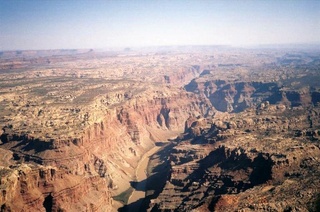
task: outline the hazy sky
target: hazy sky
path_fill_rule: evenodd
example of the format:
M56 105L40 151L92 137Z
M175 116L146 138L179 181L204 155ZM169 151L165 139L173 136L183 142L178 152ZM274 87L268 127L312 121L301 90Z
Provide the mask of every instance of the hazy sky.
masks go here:
M81 0L0 0L0 50L78 48L96 48L171 45L238 45L304 43L320 43L320 0L286 0L268 1L258 0L254 1L244 0L232 1L196 0L192 1L184 0L157 1L153 0L135 0L127 1L121 0L107 1L89 0L85 1Z

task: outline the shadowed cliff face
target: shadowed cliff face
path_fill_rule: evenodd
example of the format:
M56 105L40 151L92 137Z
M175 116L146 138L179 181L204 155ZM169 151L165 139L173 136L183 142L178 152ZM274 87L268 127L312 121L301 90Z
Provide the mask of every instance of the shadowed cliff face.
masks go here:
M312 103L315 105L319 103L320 101L320 92L312 92Z
M52 211L53 202L53 198L50 193L45 199L45 200L43 203L44 208L45 206L46 212L48 212Z
M185 133L175 140L176 144L170 152L169 159L170 171L162 177L164 186L150 202L149 207L151 211L166 211L170 210L185 211L235 211L239 210L252 211L314 211L317 206L317 198L320 191L319 183L320 171L318 164L320 153L319 138L320 140L319 103L318 94L319 84L315 85L311 77L318 78L315 67L311 65L313 71L310 77L299 69L293 69L291 62L288 69L279 77L276 72L265 73L279 80L262 80L263 72L246 72L239 68L229 68L208 70L185 86L186 90L208 99L214 108L219 111L213 117L204 117L189 118L186 123ZM291 75L296 71L300 76ZM230 74L230 79L222 77Z
M187 191L194 182L203 183L210 182L213 186L214 182L222 182L222 184L214 189L214 194L219 195L224 194L229 192L228 188L233 189L237 192L240 192L266 182L272 179L272 169L273 163L270 157L261 153L247 155L244 149L228 149L224 146L222 146L213 151L207 156L205 158L198 161L198 168L193 171L185 180L190 183L184 184L183 190ZM209 173L205 170L215 169L214 168L220 169L221 174L216 176L207 174ZM245 172L246 176L239 181L237 178L237 174L240 172ZM227 176L222 173L228 173L228 176ZM207 193L205 196L209 194Z
M36 65L27 60L22 62L22 58L12 59L12 65L6 65L0 57L1 82L0 111L1 118L0 145L3 155L0 159L0 165L5 167L0 176L1 191L0 196L1 210L8 211L31 210L48 211L113 211L122 206L119 202L113 201L112 197L126 191L135 177L135 169L141 156L157 142L177 135L184 130L186 120L190 117L212 115L215 111L207 100L179 88L201 73L201 66L206 66L207 61L200 65L194 65L197 60L183 54L179 56L180 62L172 67L171 56L163 55L118 57L115 53L111 59L108 54L90 54L45 57L50 61L35 57ZM38 69L38 71L25 68L28 66ZM161 66L151 66L160 62ZM23 67L27 70L14 70Z
M167 177L161 177L167 179L164 187L157 197L151 201L149 207L161 211L174 209L184 211L194 210L215 211L230 211L249 208L253 210L284 209L291 207L303 210L313 204L320 188L316 185L319 181L320 171L317 164L320 153L318 129L320 125L318 121L311 126L307 121L318 116L314 110L319 112L319 108L306 110L302 108L286 110L278 105L264 104L253 110L223 116L222 114L213 120L201 119L195 121L181 138L176 140L177 144L172 150L169 157L170 161L170 171ZM293 190L297 192L314 191L308 195L298 196ZM304 134L296 132L296 128L305 129Z
M289 106L295 107L302 106L306 106L319 103L318 95L317 93L308 88L297 91L287 91L280 85L276 83L250 82L241 82L237 83L231 82L225 82L220 80L200 82L200 81L194 80L185 86L186 90L192 92L201 94L207 97L211 103L218 111L227 112L241 112L250 107L256 106L265 101L267 101L272 104L285 103Z
M39 208L45 207L48 212L50 207L52 211L63 210L72 211L74 206L70 206L70 201L76 201L81 205L86 201L81 194L85 192L92 193L90 198L98 200L94 207L98 210L108 210L112 208L111 192L124 189L134 174L136 164L143 153L152 146L154 141L165 139L167 134L171 135L170 132L182 132L185 126L185 121L191 116L206 115L213 111L208 101L199 99L196 95L186 93L181 90L180 92L166 97L151 99L147 97L134 98L123 105L107 112L101 121L88 127L79 138L70 138L70 140L60 140L42 141L29 136L16 134L12 128L8 127L4 128L1 136L2 148L8 149L13 152L14 160L19 163L32 163L35 171L39 169L37 163L47 167L55 167L55 171L49 172L53 174L47 181L46 172L39 171L39 176L35 175L26 171L18 171L29 177L22 182L22 178L14 178L12 182L16 185L24 183L28 191L22 193L20 188L3 183L8 186L2 196L5 207L15 210L21 208ZM18 198L24 206L11 204ZM77 183L72 187L66 183L68 179ZM71 195L69 201L64 201L66 195ZM100 187L97 191L93 191L96 186ZM28 180L34 178L39 179L35 181ZM37 194L30 196L30 192ZM81 206L84 210L89 208ZM15 169L20 170L19 165ZM125 183L123 179L128 179ZM88 179L92 185L88 184ZM39 199L34 202L34 198ZM29 200L25 200L28 196Z
M107 187L106 183L102 178L95 176L89 176L85 178L81 176L74 175L65 170L54 167L40 167L36 165L19 165L7 170L8 173L4 176L2 174L1 184L5 189L1 196L1 201L6 209L5 211L18 211L22 209L28 211L32 211L36 210L41 211L59 211L63 210L70 211L75 211L74 206L70 203L83 201L83 195L89 195L91 199L96 201L96 208L102 210L111 210L111 193L106 189ZM90 210L90 205L82 208L85 209ZM14 199L14 203L11 203L12 199Z
M290 210L305 210L319 194L319 160L320 156L319 139L320 133L319 104L320 98L318 80L318 65L311 57L307 60L291 61L279 52L258 55L248 52L232 54L228 51L214 56L209 52L201 53L177 53L124 56L96 54L52 58L51 63L30 66L30 70L14 69L28 66L31 61L12 61L12 66L0 58L0 93L0 127L0 206L2 211L113 211L124 206L111 197L116 196L124 203L131 187L142 190L139 184L135 185L136 166L142 155L160 141L182 134L152 157L155 167L148 168L154 171L148 178L140 183L150 187L148 201L139 200L147 210L168 210L189 211L193 209L207 211L250 210ZM39 63L46 60L38 58Z

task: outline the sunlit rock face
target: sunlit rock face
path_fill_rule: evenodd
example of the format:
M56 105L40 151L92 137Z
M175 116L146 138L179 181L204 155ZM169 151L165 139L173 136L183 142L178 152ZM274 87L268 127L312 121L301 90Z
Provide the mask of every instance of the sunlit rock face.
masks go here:
M23 60L19 57L8 59L8 54L4 53L1 63L1 114L1 150L4 154L1 163L1 210L10 211L28 210L65 211L113 211L122 205L111 198L127 190L135 176L135 169L141 156L157 142L176 135L184 130L186 120L190 117L211 115L215 111L209 101L182 89L181 86L200 74L202 66L207 66L209 60L199 65L194 65L198 57L191 58L185 54L173 54L181 62L170 61L173 55L129 56L124 57L115 55L111 59L108 54L78 51L62 54L55 52L42 52L46 59L39 57L31 52L22 52L27 59ZM24 71L15 71L22 68Z
M301 108L297 109L287 109L282 105L272 105L265 103L255 109L229 115L221 115L213 120L204 119L196 120L182 138L177 140L178 144L173 148L170 154L170 169L163 189L155 200L151 200L150 207L157 210L166 210L170 209L189 210L197 209L207 211L231 211L240 209L263 210L282 208L283 210L290 207L305 210L314 206L316 197L319 192L319 187L315 185L319 182L320 171L317 164L320 155L319 142L319 120L310 125L308 119L316 120L320 108L310 110ZM314 191L308 195L296 197L298 193L307 191ZM295 129L304 129L303 133Z
M311 79L320 77L315 73L316 67L311 64L315 71L309 76L291 65L288 67L303 75L299 77L279 72L259 73L255 71L248 77L238 69L230 69L222 71L217 68L198 77L185 86L186 90L207 98L218 111L213 117L207 118L200 117L187 119L188 127L183 135L176 139L176 144L171 150L170 155L169 170L164 178L163 187L156 198L150 200L149 207L151 211L179 210L184 211L236 211L240 210L251 211L266 211L270 210L281 211L295 210L302 211L315 211L319 204L318 196L320 191L319 182L320 170L318 165L320 153L319 138L319 114L320 110L315 90L319 90L319 84L315 85ZM229 71L230 77L220 77ZM272 79L280 77L282 78L276 82Z
M69 52L56 50L51 52L23 52L24 58L16 57L10 53L3 53L0 57L0 154L0 211L115 211L123 206L126 200L112 197L126 196L135 180L138 162L146 152L161 141L176 137L160 151L161 157L153 156L147 171L146 198L141 206L148 210L174 210L189 211L195 209L202 211L255 210L290 210L304 210L316 208L319 191L319 122L320 80L316 59L320 55L301 53L303 59L298 63L286 63L286 52L270 52L263 57L244 50L240 53L227 51L216 47L198 49L147 54L108 53L80 50ZM153 188L158 182L160 186Z

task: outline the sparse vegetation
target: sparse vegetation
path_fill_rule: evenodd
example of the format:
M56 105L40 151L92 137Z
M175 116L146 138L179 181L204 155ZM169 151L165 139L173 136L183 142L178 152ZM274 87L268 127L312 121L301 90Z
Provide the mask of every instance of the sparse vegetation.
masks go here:
M113 197L114 200L121 202L124 204L127 204L130 196L132 194L133 190L133 188L131 187L129 188L123 192L118 195Z
M170 51L144 54L130 49L130 55L101 53L95 52L79 54L75 51L61 51L65 56L28 56L27 52L22 52L24 58L4 59L6 52L0 59L0 110L1 147L7 152L0 160L7 170L0 170L0 176L8 176L16 163L34 163L32 170L26 167L24 174L15 178L22 188L30 182L22 182L18 180L34 180L31 193L38 194L52 189L54 199L64 195L55 195L55 185L81 203L74 203L78 210L85 204L96 210L95 202L82 195L84 189L89 195L105 197L104 192L112 193L117 206L124 204L126 208L154 205L154 209L189 211L197 207L222 208L227 204L235 210L247 206L257 210L261 207L273 207L267 202L289 201L290 207L281 209L289 210L299 207L306 207L308 195L302 191L313 191L309 182L319 183L319 153L317 145L320 135L319 82L307 83L312 79L318 79L319 73L315 66L304 62L317 59L304 53L297 61L285 60L285 52L270 49L260 57L254 52L238 49L234 52L213 47L194 47L198 51ZM155 143L161 150L150 159L145 180L145 163L136 170L135 166L140 158L146 163L149 157L140 157ZM14 193L22 200L27 192L18 189L13 191L5 184L6 192ZM161 143L164 137L176 136L185 129L173 142ZM39 180L39 164L42 168L53 165L54 172L41 171ZM69 183L86 182L88 179L93 184L69 186ZM6 206L15 207L13 198L6 202ZM138 200L129 196L143 198L147 187L147 198ZM313 205L319 210L319 196ZM299 196L299 205L295 205L297 196ZM136 173L140 180L132 179ZM302 192L292 195L292 190ZM249 199L256 203L247 205ZM123 184L123 178L130 181ZM12 151L14 160L10 159ZM102 173L104 178L97 177ZM260 199L265 201L261 206ZM279 63L282 58L285 63ZM129 182L132 187L127 188Z

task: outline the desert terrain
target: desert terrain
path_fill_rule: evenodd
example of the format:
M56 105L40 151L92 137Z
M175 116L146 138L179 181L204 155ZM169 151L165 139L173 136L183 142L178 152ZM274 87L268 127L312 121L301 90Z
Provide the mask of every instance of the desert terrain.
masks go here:
M3 51L0 55L0 211L311 211L320 211L320 50L307 48L261 48L249 49L224 46L178 46L112 50L106 51L92 49L21 51Z

